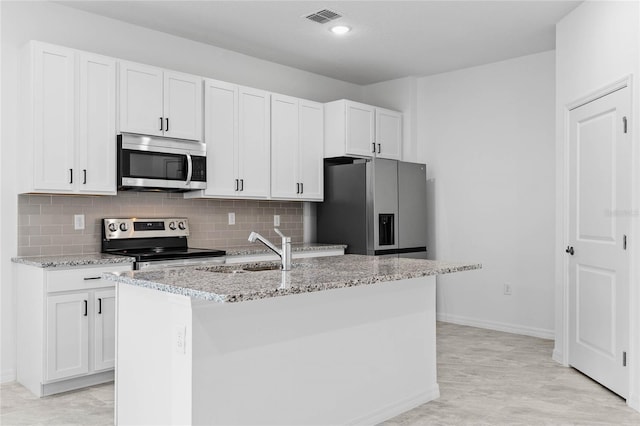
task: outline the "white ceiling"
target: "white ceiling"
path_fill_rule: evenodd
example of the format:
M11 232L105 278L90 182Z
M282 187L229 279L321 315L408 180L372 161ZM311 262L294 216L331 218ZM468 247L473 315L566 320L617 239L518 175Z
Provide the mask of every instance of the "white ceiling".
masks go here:
M402 77L429 75L554 49L555 44L555 24L581 1L286 1L237 1L60 1L65 5L271 61L357 84L368 84ZM344 15L331 23L322 25L302 18L325 7ZM354 31L341 38L332 34L327 30L334 22L351 26Z

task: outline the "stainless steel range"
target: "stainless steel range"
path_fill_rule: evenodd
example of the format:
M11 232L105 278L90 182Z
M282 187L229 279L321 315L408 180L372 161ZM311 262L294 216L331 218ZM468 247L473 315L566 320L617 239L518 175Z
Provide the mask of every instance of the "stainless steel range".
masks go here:
M104 218L102 229L102 252L117 255L123 255L135 258L134 269L138 270L143 269L177 266L183 266L206 263L224 263L226 254L223 250L197 248L188 248L187 239L189 232L188 218L153 218L149 219L137 218Z

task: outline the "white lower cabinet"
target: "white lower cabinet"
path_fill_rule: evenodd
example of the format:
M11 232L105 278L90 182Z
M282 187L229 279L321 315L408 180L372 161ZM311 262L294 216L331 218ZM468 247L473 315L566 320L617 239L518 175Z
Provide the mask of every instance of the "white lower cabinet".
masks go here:
M115 288L113 282L100 279L102 272L116 272L130 270L132 265L104 265L63 270L50 270L16 263L15 267L18 284L17 353L17 380L37 396L43 396L113 380L115 360Z
M93 346L94 350L94 371L114 368L115 364L115 289L108 289L94 292L94 303L95 317Z
M47 341L46 348L46 358L47 366L45 375L47 380L54 380L89 373L88 350L88 315L87 311L89 292L47 296L46 309L47 313L46 328Z

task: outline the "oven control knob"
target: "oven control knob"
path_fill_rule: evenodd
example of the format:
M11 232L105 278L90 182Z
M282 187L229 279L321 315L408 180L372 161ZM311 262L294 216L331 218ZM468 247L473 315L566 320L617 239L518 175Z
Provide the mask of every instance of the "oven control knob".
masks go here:
M127 231L128 229L128 225L125 223L121 223L119 226L120 230L123 231Z
M176 226L175 222L170 222L169 225L168 225L171 230L176 230Z
M184 222L180 222L179 221L178 226L181 230L185 230L186 226Z
M114 232L118 230L116 229L118 229L116 224L114 223L110 223L108 226L109 231Z

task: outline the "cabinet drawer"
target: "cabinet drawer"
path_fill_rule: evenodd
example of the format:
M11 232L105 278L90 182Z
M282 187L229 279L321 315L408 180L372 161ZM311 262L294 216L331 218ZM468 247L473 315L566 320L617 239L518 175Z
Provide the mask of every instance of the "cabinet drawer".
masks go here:
M46 287L46 292L74 291L97 288L114 287L116 283L100 278L103 272L114 272L127 271L131 270L131 264L126 265L103 265L100 267L82 268L56 271L46 271L45 275Z

